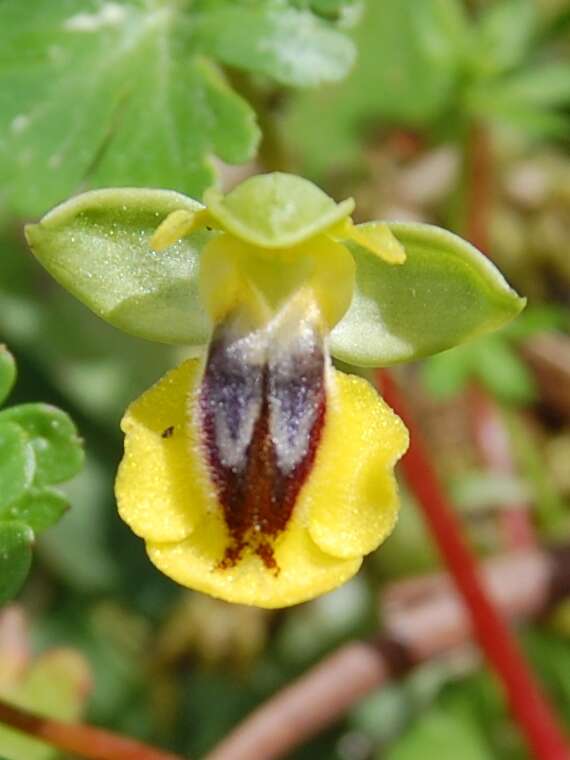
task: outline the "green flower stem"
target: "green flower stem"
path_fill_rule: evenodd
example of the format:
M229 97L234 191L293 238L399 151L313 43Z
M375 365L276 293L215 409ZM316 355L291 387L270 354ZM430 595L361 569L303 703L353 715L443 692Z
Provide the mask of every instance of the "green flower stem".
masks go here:
M180 756L169 753L121 736L84 724L71 724L39 716L0 700L0 722L35 738L40 741L46 742L62 750L89 760L184 760Z

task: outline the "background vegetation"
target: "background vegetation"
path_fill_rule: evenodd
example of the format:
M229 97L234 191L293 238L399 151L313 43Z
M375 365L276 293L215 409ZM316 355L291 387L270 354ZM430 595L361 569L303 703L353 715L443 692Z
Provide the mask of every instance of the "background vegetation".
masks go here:
M181 350L138 341L108 327L49 280L23 246L22 225L81 188L115 185L146 185L174 188L198 197L217 175L226 188L255 170L285 169L313 178L337 199L354 194L361 218L422 219L459 231L485 249L530 304L520 320L499 333L399 371L439 472L480 555L570 539L570 14L567 0L131 0L37 0L32 4L1 0L0 21L0 337L17 359L18 381L8 401L12 412L0 420L0 446L12 447L0 463L0 595L5 602L27 574L35 534L32 570L16 602L0 611L0 693L52 715L87 720L198 758L256 705L345 640L378 633L386 584L436 570L440 563L410 494L403 490L404 506L396 532L347 586L315 601L278 613L228 605L179 588L148 564L142 545L118 519L111 489L122 446L118 423L126 404L184 356ZM423 757L517 760L527 756L496 686L473 650L423 667L356 704L337 725L290 757L405 760ZM570 728L570 607L563 603L520 633L525 648ZM22 437L12 426L16 405L39 401L54 404L72 415L85 445L85 466L70 480L82 463L71 427L56 440L39 430L50 410L35 408ZM505 455L497 466L477 434L481 395L505 434ZM0 755L9 760L49 760L55 751L0 728ZM31 476L24 454L28 444L66 463L63 473L44 467ZM14 370L8 355L0 354L0 397ZM20 472L19 492L8 493ZM24 528L2 527L16 518Z

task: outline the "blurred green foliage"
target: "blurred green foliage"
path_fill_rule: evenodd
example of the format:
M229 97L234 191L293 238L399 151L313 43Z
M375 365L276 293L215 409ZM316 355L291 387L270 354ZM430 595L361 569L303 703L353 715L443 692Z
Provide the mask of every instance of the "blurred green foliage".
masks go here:
M550 330L567 330L570 325L570 312L562 306L553 306L528 308L516 321L496 333L476 340L466 345L455 348L428 359L422 368L424 380L429 391L436 397L442 399L449 398L463 391L471 381L479 381L495 397L507 403L527 404L536 400L538 391L532 372L517 354L516 346L535 333Z
M375 129L402 126L408 129L431 129L434 136L461 140L469 123L480 120L512 128L529 136L542 139L568 136L570 122L567 111L570 104L570 61L562 59L556 45L565 32L551 19L548 26L535 0L497 0L487 4L474 21L462 0L402 0L366 4L364 17L353 33L359 57L351 73L338 85L321 87L318 93L297 94L291 101L285 129L295 131L294 153L310 174L318 178L329 176L332 155L336 171L362 162L361 146L363 133L373 139Z
M253 158L259 137L253 108L230 87L218 68L222 64L261 75L288 86L310 86L342 77L354 61L354 45L328 21L286 0L237 1L179 3L133 0L103 3L93 0L36 1L31 8L16 2L1 3L2 54L0 64L0 171L4 179L3 189L10 206L22 215L39 214L76 191L84 181L96 186L134 185L171 187L197 197L214 179L211 154L233 164Z
M341 642L377 633L381 593L387 581L433 571L439 560L417 512L407 499L394 537L368 559L358 579L334 594L287 611L258 616L179 590L150 567L142 549L116 517L111 483L122 451L118 423L127 404L183 357L181 351L128 337L101 322L46 277L22 244L18 217L38 215L76 190L111 184L170 186L197 195L212 181L211 153L237 164L253 157L259 134L253 113L274 132L262 160L288 156L294 170L312 176L338 197L355 192L361 207L460 227L455 208L464 193L464 132L468 124L483 120L493 139L495 180L490 215L494 258L532 303L524 319L499 334L436 358L418 373L414 368L402 376L425 425L436 464L460 505L471 538L477 547L503 548L497 520L501 505L518 494L529 498L540 537L569 541L570 490L567 477L568 413L549 396L521 348L542 331L568 332L569 105L570 17L566 0L254 0L163 3L175 23L165 24L157 3L67 0L29 4L5 0L0 5L0 335L18 358L19 380L11 395L12 404L47 402L70 411L86 441L87 465L71 482L53 487L49 453L74 437L63 422L60 437L45 437L51 416L44 407L0 419L0 555L11 554L11 573L0 570L0 598L11 597L28 573L32 540L36 540L34 569L19 599L31 615L31 634L36 652L66 645L85 658L94 677L84 714L91 721L199 757L254 707ZM527 756L491 677L471 658L435 662L357 705L339 724L290 756L342 760L444 756L521 760ZM508 407L518 471L514 480L494 479L477 460L465 421L465 401L457 391L474 378ZM567 618L561 615L524 633L523 642L563 718L570 716L570 650ZM52 672L42 697L25 704L66 703L59 714L72 720L80 711L67 700L66 677ZM9 760L32 760L35 749L0 734L0 754ZM0 351L0 402L14 383L14 363L7 351ZM456 160L458 172L440 171L441 150ZM59 523L35 538L62 510L65 502L74 504ZM82 33L78 27L92 26L106 4L102 26ZM554 447L563 451L562 467L552 468ZM198 21L195 34L187 32L193 13ZM4 517L17 504L18 521ZM114 26L118 12L128 23ZM197 92L204 109L194 109ZM259 53L258 40L270 41Z

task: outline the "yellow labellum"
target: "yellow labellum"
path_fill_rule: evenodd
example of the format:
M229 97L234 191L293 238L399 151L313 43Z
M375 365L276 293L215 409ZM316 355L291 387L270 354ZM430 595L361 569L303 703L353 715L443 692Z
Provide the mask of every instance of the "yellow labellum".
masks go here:
M365 380L329 369L327 380L328 411L314 465L296 500L291 520L275 540L274 551L279 573L272 572L257 555L246 551L235 567L219 567L229 540L228 530L203 458L203 450L197 438L194 399L200 380L202 363L191 359L172 371L130 406L122 423L126 434L125 455L115 484L121 517L146 541L149 557L157 567L179 583L232 602L267 607L283 607L310 599L342 584L358 571L363 555L373 550L389 535L395 523L398 506L393 466L408 444L406 428Z

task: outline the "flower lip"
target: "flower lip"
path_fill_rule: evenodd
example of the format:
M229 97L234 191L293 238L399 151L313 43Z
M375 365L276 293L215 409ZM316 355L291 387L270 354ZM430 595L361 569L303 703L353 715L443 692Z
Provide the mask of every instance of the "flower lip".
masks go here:
M236 566L246 549L258 555L267 568L278 574L280 570L274 555L274 541L289 523L299 492L312 468L324 425L326 406L325 378L326 364L323 337L317 325L308 320L303 330L291 337L276 318L277 323L244 337L239 328L239 320L229 316L216 330L210 348L197 400L197 416L203 450L224 516L230 541L218 566L221 570Z
M276 172L252 177L239 185L226 195L215 189L209 189L204 195L204 200L209 212L222 228L237 237L259 248L274 249L291 247L332 227L352 213L355 204L351 197L338 204L311 182L293 175Z
M365 380L328 369L326 417L313 467L297 497L292 516L274 542L274 556L281 572L269 569L255 552L245 552L236 566L222 569L218 566L228 545L228 531L222 508L207 473L196 417L196 404L187 401L198 393L203 373L202 361L190 360L168 374L130 406L122 424L126 434L125 455L119 471L116 489L121 517L145 540L149 557L158 568L179 583L230 602L275 608L303 602L341 585L359 569L363 555L375 549L391 531L399 507L392 468L407 446L406 429ZM175 427L171 436L162 436L169 427Z

